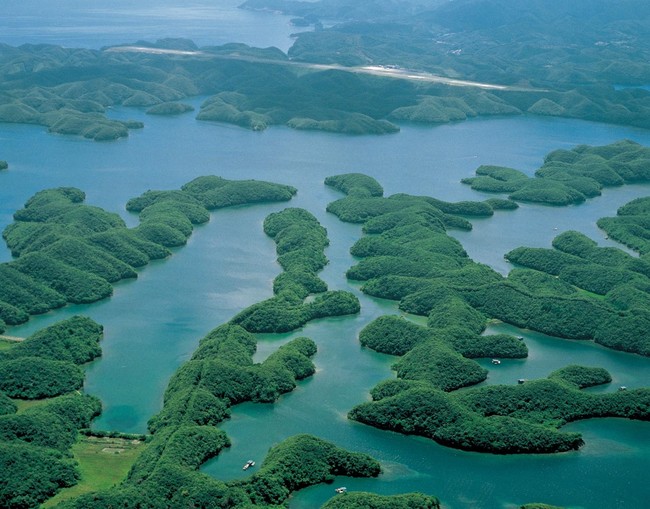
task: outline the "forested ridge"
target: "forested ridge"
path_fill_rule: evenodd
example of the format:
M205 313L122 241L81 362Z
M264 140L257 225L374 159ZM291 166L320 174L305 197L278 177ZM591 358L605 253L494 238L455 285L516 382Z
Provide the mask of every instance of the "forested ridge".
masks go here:
M349 134L394 134L404 122L438 124L482 116L525 114L579 119L649 128L650 93L642 87L650 82L647 39L639 35L648 30L649 14L643 0L628 0L622 5L601 0L567 5L558 1L525 3L509 0L438 2L363 2L324 0L317 2L288 2L276 0L248 0L242 7L287 12L320 29L298 33L294 44L286 54L276 48L259 49L240 44L200 47L185 39L142 41L96 50L41 45L3 46L0 55L0 122L39 124L54 133L78 135L103 142L128 136L129 130L144 127L141 121L116 120L107 116L107 108L118 105L145 108L149 114L183 115L194 108L183 101L196 96L208 96L195 116L200 120L225 122L260 131L272 125ZM322 29L321 18L335 23ZM413 72L430 79L410 79Z
M51 133L107 142L124 138L147 122L112 118L111 107L137 108L149 115L192 115L202 122L223 122L258 132L273 126L351 135L394 135L406 124L434 125L483 117L526 115L575 119L650 129L650 8L645 1L473 0L442 1L247 0L241 8L288 13L300 31L288 52L236 43L199 47L187 38L142 41L94 50L46 45L0 46L0 122L39 125ZM563 426L578 420L606 417L650 421L650 388L589 391L612 383L612 374L602 367L573 364L510 385L485 383L490 373L484 366L529 356L524 337L485 333L489 323L499 321L559 338L588 341L632 355L650 357L650 198L638 198L620 207L614 217L600 217L597 227L630 250L601 246L580 231L562 231L548 247L520 246L503 255L513 268L506 276L472 259L449 231L473 229L475 220L515 212L520 205L575 206L599 198L607 188L649 182L650 149L627 139L603 146L580 145L549 152L534 173L486 162L461 182L484 195L481 201L450 202L440 198L400 193L386 196L380 182L362 173L343 173L326 177L324 184L344 195L326 207L339 220L361 226L362 234L349 250L355 261L342 276L368 296L392 300L400 314L381 315L359 330L359 346L392 357L392 377L377 384L348 411L347 418L361 424L431 440L445 447L497 455L564 453L581 449L586 439ZM85 438L116 437L141 443L142 449L125 477L111 487L55 503L62 509L107 508L143 509L288 507L293 492L343 476L376 478L386 467L366 453L353 452L309 434L295 435L273 445L247 478L226 482L201 472L201 466L232 445L221 425L239 403L274 404L317 373L319 344L299 334L256 361L258 334L299 332L314 319L358 315L362 305L353 291L331 290L319 274L327 264L328 232L308 209L291 207L268 214L261 228L275 244L279 274L273 280L271 297L241 310L206 334L169 380L160 412L150 418L145 436L89 428L102 409L99 399L84 392L85 366L101 356L102 325L79 315L39 330L20 342L2 343L0 351L0 507L30 509L84 480L75 448ZM75 187L46 188L29 198L2 235L14 259L0 265L0 334L36 316L72 304L89 304L111 297L115 283L134 278L150 261L167 258L220 208L291 200L299 190L291 185L208 176L199 177L174 190L150 190L128 201L125 209L138 216L138 226L128 227L120 215L86 203L85 192ZM389 496L352 490L332 497L323 508L438 509L441 503L434 495L411 493ZM15 162L0 160L0 173L11 176ZM524 509L553 509L545 504L526 504Z
M90 303L109 297L113 291L112 283L137 276L137 269L146 265L152 260L165 258L171 255L171 248L185 245L195 226L210 221L210 211L225 207L260 202L287 201L297 192L294 187L261 181L231 181L215 176L197 177L176 191L149 191L127 203L127 210L139 213L140 225L129 229L119 215L84 203L86 194L77 188L65 187L40 191L27 201L24 208L14 214L14 222L5 229L2 234L15 259L0 266L0 333L9 325L23 324L31 316L62 307L67 303Z
M553 250L521 247L505 256L524 268L516 268L506 278L487 266L473 262L455 239L447 234L449 228L472 228L466 217L489 215L495 212L486 202L448 203L430 198L402 195L383 197L382 186L368 175L344 174L326 179L325 183L347 194L327 207L343 221L362 223L365 235L351 247L351 253L361 260L347 271L347 278L363 282L362 292L398 301L400 310L426 317L426 326L417 325L402 317L382 316L365 327L359 335L361 344L377 351L401 356L393 365L397 378L382 382L371 391L372 402L362 403L350 411L349 418L384 429L425 436L445 445L468 450L502 454L559 452L580 448L584 443L579 434L563 432L560 426L578 419L609 416L648 420L649 389L644 388L604 395L584 394L582 388L611 382L611 375L600 368L570 366L549 375L548 379L528 381L516 386L489 386L457 392L453 391L485 381L488 372L471 358L508 358L527 357L527 348L518 338L506 335L483 335L489 320L494 318L559 337L591 339L612 348L648 355L649 335L642 331L646 299L641 297L648 289L644 257L636 258L617 248L599 248L594 241L577 232L564 232L553 241ZM601 147L580 147L571 151L557 151L547 156L546 165L563 158L567 176L574 175L571 164L586 154L614 155L632 149L635 154L644 148L624 143ZM622 208L632 215L646 212L643 200ZM633 288L639 297L622 299Z
M360 262L348 270L347 278L363 281L363 292L399 301L400 309L427 317L424 326L396 316L381 316L366 326L359 335L360 345L399 357L393 365L396 377L380 383L371 392L372 400L350 409L349 418L375 427L427 437L449 447L501 454L562 452L582 447L581 435L562 431L562 425L580 419L610 416L648 420L648 388L604 394L589 394L583 389L612 382L610 374L602 368L572 365L519 385L471 387L485 380L488 372L474 358L525 358L529 351L519 337L483 334L492 317L559 336L594 340L611 347L646 354L647 336L641 329L650 274L639 239L647 202L642 198L622 207L617 218L602 218L604 228L641 251L638 258L615 248L601 248L581 233L569 231L556 236L551 249L520 247L506 256L518 265L507 277L471 260L459 242L447 234L450 228L472 229L471 220L517 209L514 197L452 203L431 197L399 194L385 198L381 184L365 174L353 173L327 177L325 184L347 195L327 206L339 219L362 224L364 235L350 249ZM216 425L229 417L231 406L247 401L271 403L315 372L316 343L303 336L284 344L261 363L252 362L257 342L253 332L293 331L315 318L359 312L359 300L350 292L330 291L317 274L326 264L327 232L306 209L287 208L266 217L262 229L275 242L281 272L273 282L273 297L245 309L209 333L169 382L161 412L150 419L147 445L124 481L113 489L64 501L60 507L109 507L115 505L176 508L189 495L193 504L229 507L282 505L294 490L341 475L378 476L380 465L368 457L343 451L315 437L298 435L277 446L250 479L224 483L199 472L198 467L231 443ZM34 311L42 298L61 306L68 301L55 285L70 284L70 276L51 276L52 266L24 262L44 252L50 265L57 255L61 267L93 269L93 276L79 278L87 284L134 276L139 265L147 262L147 244L161 253L186 241L196 225L210 220L210 210L232 205L291 199L295 188L257 181L230 181L214 176L197 178L176 191L149 191L127 203L127 209L140 215L140 226L129 230L118 216L84 204L84 193L72 187L37 192L16 215L4 235L17 260L3 266L5 277L21 277L22 284L4 285L6 317L14 302ZM75 393L84 385L81 365L101 355L97 344L103 328L87 319L79 317L51 326L1 353L4 456L13 465L18 455L42 455L50 474L34 469L26 479L40 486L28 497L22 484L9 483L2 495L10 508L26 502L28 508L79 479L76 463L64 454L100 410L97 399ZM591 179L602 185L619 185L644 179L645 148L627 141L604 147L584 147L550 153L544 163L571 179ZM417 494L386 498L360 493L349 499L337 496L328 504L361 504L437 508L436 498ZM54 398L32 410L18 413L12 398ZM594 174L585 172L584 158L600 158L602 165ZM106 232L120 232L121 242L108 243ZM499 179L502 172L490 169L489 178ZM28 283L34 273L41 286ZM108 253L96 246L115 246ZM506 178L517 170L503 170ZM77 255L67 256L66 245Z

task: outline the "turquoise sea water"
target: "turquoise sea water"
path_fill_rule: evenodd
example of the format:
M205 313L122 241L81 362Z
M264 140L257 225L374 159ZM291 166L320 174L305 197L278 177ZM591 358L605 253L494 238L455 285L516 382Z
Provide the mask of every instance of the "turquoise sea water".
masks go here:
M390 366L394 359L359 347L357 333L379 314L398 313L395 303L366 297L344 279L345 270L354 263L348 249L362 233L359 226L342 223L324 210L327 204L341 195L323 186L325 176L354 170L375 176L389 194L400 192L428 195L450 201L484 199L483 195L458 182L482 164L502 164L533 173L547 152L580 144L606 144L626 137L650 146L650 132L570 120L523 117L484 119L435 127L404 126L399 134L381 137L350 137L276 127L260 133L222 124L197 122L192 113L173 118L151 117L138 110L117 108L110 113L113 117L142 119L147 127L118 142L97 143L73 137L48 135L41 127L0 124L0 158L9 160L10 170L0 173L0 229L12 222L11 214L39 189L73 185L87 192L87 202L121 214L133 226L138 220L123 209L127 200L149 189L175 189L198 175L215 174L230 178L255 178L296 185L299 194L289 203L236 208L214 212L210 223L196 229L187 246L176 250L171 258L151 264L140 271L138 279L116 285L114 297L93 305L68 307L33 319L27 324L8 331L20 337L68 316L84 312L105 326L102 358L87 367L86 391L102 398L104 411L94 427L142 433L150 416L159 411L167 381L180 364L191 356L201 337L245 307L270 296L272 280L279 272L272 241L264 236L261 222L269 213L291 205L312 211L327 229L331 244L326 253L331 262L321 274L332 289L348 289L360 296L363 311L357 316L315 321L293 334L260 336L257 361L294 336L306 335L317 341L316 374L273 405L246 404L233 408L233 418L223 424L234 445L202 468L221 480L245 476L240 467L249 457L261 461L270 446L295 433L311 433L348 448L372 454L382 462L383 474L377 479L339 479L335 485L387 494L420 491L440 496L446 508L510 508L525 502L540 501L576 508L642 508L650 501L647 473L650 469L650 424L613 419L585 420L566 427L584 434L586 445L580 451L557 455L498 456L469 453L445 448L425 439L389 433L348 421L345 414L357 403L367 400L369 388L391 375ZM649 195L650 186L629 186L605 190L603 196L578 206L557 208L531 205L476 221L472 232L452 232L472 257L504 273L511 269L502 255L518 245L549 247L554 236L568 229L580 230L602 245L612 245L594 223L634 197ZM490 371L487 383L516 383L517 378L539 378L568 363L607 367L615 381L601 390L650 385L650 359L608 350L592 343L558 339L498 324L492 329L523 335L531 352L528 360L505 360L497 367L481 360ZM313 509L335 494L332 485L319 485L297 493L290 502L293 509ZM2 245L0 261L11 260L10 252ZM161 22L160 30L173 26Z
M300 192L290 204L259 205L215 212L209 224L197 228L186 247L177 249L172 257L141 269L138 280L117 284L113 298L89 306L73 306L35 318L10 333L23 336L71 314L86 313L106 327L102 359L88 366L86 390L101 397L106 409L94 426L101 429L144 432L148 418L160 409L163 391L172 372L191 355L201 337L245 307L271 295L271 282L280 269L275 262L274 243L262 234L263 217L288 205L310 209L328 230L331 244L326 253L331 262L322 273L331 288L352 289L363 300L360 316L316 321L292 335L261 336L258 357L262 359L288 338L306 334L318 343L317 374L274 405L240 405L223 427L233 439L233 447L203 468L223 480L242 476L241 464L249 458L262 459L270 446L295 433L309 432L354 450L368 451L382 461L385 474L374 480L341 480L348 488L394 493L416 490L436 494L451 508L497 508L533 500L590 508L641 507L649 495L644 476L650 467L648 424L614 420L595 420L570 425L584 433L588 444L579 452L552 456L499 457L454 451L420 438L384 432L348 421L345 416L352 406L367 399L370 387L391 375L392 358L360 348L357 338L360 328L379 315L398 312L393 302L367 298L345 280L344 272L354 261L347 250L361 234L359 226L342 223L324 209L338 194L322 185L326 175L358 170L375 176L390 194L400 192L429 195L452 201L484 197L458 182L481 164L506 164L532 173L549 150L581 143L602 144L626 137L650 145L649 132L574 121L526 117L479 120L437 127L404 126L401 133L385 137L350 137L273 128L259 134L231 126L196 121L191 113L175 118L150 117L134 109L117 109L112 116L143 119L147 127L116 143L95 143L71 137L49 135L37 126L0 125L0 143L11 170L0 174L2 228L33 193L46 187L73 185L87 191L87 202L122 214L132 226L138 219L124 211L126 201L148 189L173 189L199 175L215 174L230 178L255 178L293 184ZM476 222L473 232L454 232L473 258L507 273L503 254L518 245L550 246L551 238L569 228L583 231L603 245L608 244L594 223L632 198L649 194L647 185L607 189L603 196L576 207L555 208L529 205ZM524 335L530 350L530 358L491 366L488 383L514 383L519 378L537 378L569 363L607 367L615 379L609 388L650 386L650 359L614 352L588 342L560 340L502 325L494 328ZM330 485L307 489L293 497L292 508L315 508L334 493ZM11 259L5 248L0 258Z

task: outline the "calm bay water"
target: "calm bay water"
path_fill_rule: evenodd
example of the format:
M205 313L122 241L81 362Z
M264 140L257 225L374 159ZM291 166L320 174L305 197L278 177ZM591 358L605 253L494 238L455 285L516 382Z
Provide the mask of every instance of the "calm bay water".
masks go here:
M267 12L256 12L237 9L243 0L194 0L190 2L180 2L176 0L109 0L24 0L18 1L7 0L2 3L3 14L0 18L0 42L15 46L27 43L34 44L53 44L69 47L80 47L98 49L104 46L145 40L150 41L170 37L191 39L199 46L224 44L233 42L244 43L257 47L275 46L285 51L292 45L291 34L305 29L292 26L289 22L289 17Z
M502 164L533 173L547 152L580 144L606 144L626 137L650 146L650 132L568 120L525 117L478 120L436 127L403 126L401 133L383 137L352 137L275 128L259 133L225 125L195 121L192 113L173 118L149 117L138 110L117 108L110 115L144 120L146 127L115 143L96 143L71 137L49 135L40 127L0 124L0 158L10 161L10 171L0 172L0 229L12 221L11 215L35 192L52 186L76 186L87 192L87 202L121 214L131 226L138 220L123 209L127 200L149 189L173 189L200 175L263 179L297 186L299 193L290 203L228 209L214 213L211 222L196 229L187 246L177 249L170 259L153 263L140 271L138 280L119 283L112 298L89 306L71 306L33 319L26 325L9 330L12 335L25 335L66 317L84 312L105 326L102 358L87 367L86 391L101 397L105 409L95 428L145 432L147 420L160 409L167 381L180 364L189 358L203 335L248 305L271 296L272 279L279 273L273 242L262 233L262 221L269 213L291 205L311 210L328 230L331 244L326 253L331 262L321 274L331 288L355 291L363 303L359 316L315 321L294 334L259 336L258 362L291 338L304 334L317 341L316 374L273 405L246 404L233 408L233 418L223 424L234 446L204 466L204 471L224 480L245 476L240 467L249 457L261 461L270 446L295 433L312 433L347 448L370 453L381 461L384 473L377 479L341 479L336 485L386 494L419 491L438 495L447 508L509 508L525 502L540 501L576 508L640 508L650 499L646 473L650 470L649 423L610 419L583 421L566 427L583 433L587 445L579 451L560 455L494 456L451 450L421 438L389 433L348 421L345 414L356 404L368 399L368 391L379 381L392 376L390 367L395 358L360 348L356 335L369 322L381 314L398 313L395 303L366 297L344 279L345 270L354 263L348 249L362 233L358 225L343 224L324 210L327 204L341 195L323 186L325 176L354 170L376 177L389 194L400 192L428 195L451 201L485 198L458 182L482 164ZM549 247L554 236L568 229L580 230L602 245L612 245L595 226L597 218L614 214L619 206L650 191L649 185L607 189L602 196L579 206L556 208L523 204L520 209L473 221L474 231L451 233L462 242L471 257L506 274L510 268L502 255L519 245ZM500 324L490 330L524 335L530 350L530 358L493 365L481 360L490 371L488 383L515 383L517 378L539 378L569 363L607 367L615 381L599 391L650 385L650 359L612 351L591 343L561 340ZM331 484L306 489L293 496L292 509L316 508L334 494ZM69 32L87 47L104 44L76 32L72 23ZM167 35L182 36L182 31L169 33L172 16L156 28ZM117 26L121 13L104 18L107 25ZM272 28L258 31L258 37L276 38ZM39 20L24 24L26 39ZM2 245L0 261L11 260L10 252Z

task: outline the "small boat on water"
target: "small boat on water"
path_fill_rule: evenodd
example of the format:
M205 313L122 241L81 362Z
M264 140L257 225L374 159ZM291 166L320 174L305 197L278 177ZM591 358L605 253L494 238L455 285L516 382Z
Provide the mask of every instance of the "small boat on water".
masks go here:
M243 465L242 469L245 470L246 470L255 465L255 461L251 460L249 460Z
M339 487L335 489L336 493L342 494L347 492L347 488L345 487Z
M492 364L497 365L501 364L501 361L498 359L492 359Z
M520 378L522 379L518 379L518 384L524 384L527 380L528 379Z

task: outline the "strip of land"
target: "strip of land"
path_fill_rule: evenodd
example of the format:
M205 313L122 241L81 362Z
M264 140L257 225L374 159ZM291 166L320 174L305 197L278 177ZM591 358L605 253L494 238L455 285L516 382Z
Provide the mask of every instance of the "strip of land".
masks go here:
M6 335L0 335L0 340L10 341L17 342L24 341L25 338L21 337L12 336Z
M235 53L227 55L216 55L202 51L188 51L141 46L120 46L106 49L105 52L117 52L146 53L162 55L163 54L185 56L203 56L223 59L291 66L314 70L332 70L394 78L403 80L430 83L435 83L453 86L472 87L487 90L520 91L540 92L546 90L527 87L520 87L457 79L451 78L430 73L406 69L395 66L372 65L366 66L346 66L335 64L321 64L284 60L263 59Z

